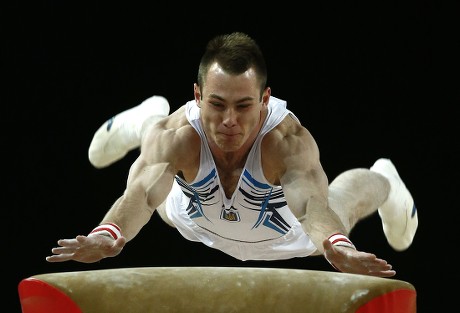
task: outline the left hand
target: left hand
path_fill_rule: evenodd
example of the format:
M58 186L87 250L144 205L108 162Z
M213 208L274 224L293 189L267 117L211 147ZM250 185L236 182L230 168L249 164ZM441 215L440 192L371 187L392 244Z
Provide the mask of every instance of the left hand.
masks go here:
M349 273L366 275L380 277L391 277L395 275L396 271L392 270L392 266L382 259L377 258L376 255L370 253L362 252L350 247L338 246L333 246L331 242L327 239L323 241L324 255L327 260L338 270L342 272Z

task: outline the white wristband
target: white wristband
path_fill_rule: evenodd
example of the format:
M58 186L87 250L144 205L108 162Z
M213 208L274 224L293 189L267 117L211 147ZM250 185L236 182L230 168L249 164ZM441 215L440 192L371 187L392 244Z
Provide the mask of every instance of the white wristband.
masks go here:
M352 242L344 235L340 233L337 233L332 235L327 239L335 246L343 246L352 248L356 249Z
M116 240L117 239L122 236L121 230L119 226L113 223L105 223L98 226L91 231L88 236L95 235L95 234L109 236Z
M352 242L344 235L340 233L336 233L336 234L331 235L328 239L334 247L335 246L343 246L351 248L356 249ZM336 270L340 271L327 257L325 254L326 261L327 260Z

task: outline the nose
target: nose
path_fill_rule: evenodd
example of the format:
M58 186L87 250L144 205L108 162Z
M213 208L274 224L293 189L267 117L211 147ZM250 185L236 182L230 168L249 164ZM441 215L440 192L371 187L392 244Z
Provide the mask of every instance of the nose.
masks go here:
M234 109L230 108L229 108L225 110L223 118L223 124L227 127L232 127L236 125L237 123L237 113Z

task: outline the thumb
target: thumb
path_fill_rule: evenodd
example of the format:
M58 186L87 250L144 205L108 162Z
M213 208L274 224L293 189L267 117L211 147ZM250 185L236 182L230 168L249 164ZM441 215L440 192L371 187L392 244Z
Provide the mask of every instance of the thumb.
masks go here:
M114 246L120 249L122 249L125 245L127 241L125 237L121 236L122 237L117 238L114 243Z
M333 247L331 242L327 239L323 240L323 247L326 253L327 250L328 251L333 250Z
M324 253L324 257L335 270L340 271L334 264L332 259L336 258L334 254L335 250L331 242L327 239L326 238L323 242Z

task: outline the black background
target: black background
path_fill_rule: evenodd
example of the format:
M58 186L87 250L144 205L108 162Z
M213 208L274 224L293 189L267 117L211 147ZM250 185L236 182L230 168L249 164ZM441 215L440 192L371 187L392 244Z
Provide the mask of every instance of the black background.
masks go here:
M43 273L125 267L162 266L246 266L332 270L323 258L308 258L271 262L241 262L197 243L189 242L155 216L118 257L91 264L71 262L50 264L44 260L58 239L87 233L96 226L115 199L122 193L130 164L138 154L135 150L111 167L99 170L92 167L87 158L88 147L94 133L105 120L155 94L168 98L172 111L191 99L199 61L207 41L215 35L235 31L245 31L259 43L266 57L272 95L284 99L317 140L323 165L330 180L344 170L355 167L370 167L380 156L392 159L413 195L419 210L419 229L412 246L404 252L395 252L387 245L378 216L372 216L357 225L350 237L360 250L372 252L389 261L397 272L395 279L408 281L417 288L418 312L437 312L452 306L452 293L449 285L459 277L455 259L458 244L454 240L457 211L455 162L458 151L455 107L459 103L455 52L459 50L459 34L453 31L458 25L458 6L423 1L363 3L344 1L285 6L262 4L255 8L236 3L207 7L201 5L109 3L64 4L60 1L38 1L31 4L10 4L3 12L2 64L4 81L2 90L3 170L2 257L5 274L3 294L12 312L20 312L17 287L21 279Z

